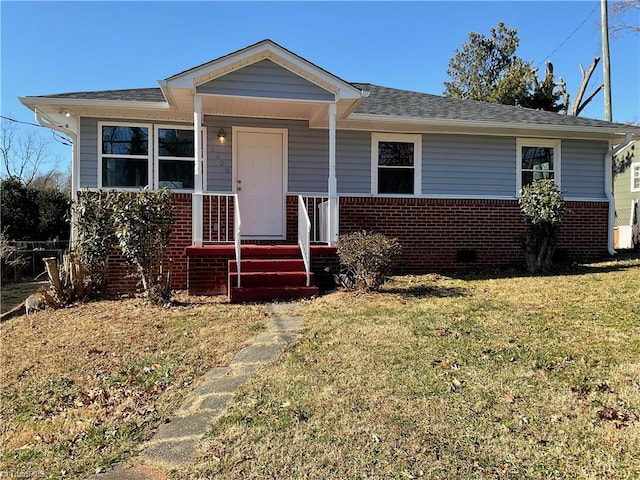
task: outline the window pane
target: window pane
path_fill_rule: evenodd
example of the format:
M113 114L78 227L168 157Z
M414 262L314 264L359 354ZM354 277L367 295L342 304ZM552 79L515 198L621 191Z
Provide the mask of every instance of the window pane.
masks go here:
M144 159L103 158L102 173L102 185L105 187L141 187L148 185L148 161Z
M522 170L554 170L554 149L551 147L530 147L524 146L522 149Z
M194 189L194 163L186 161L177 161L161 160L159 163L159 186L164 187L178 189Z
M632 171L633 177L633 189L636 190L640 189L640 166L635 166Z
M522 185L523 187L530 184L535 180L548 179L554 179L554 172L545 171L539 170L541 171L522 171Z
M158 129L159 155L161 156L178 157L185 157L190 158L194 157L194 134L192 130L166 129Z
M378 166L414 166L414 143L410 142L392 142L382 141L378 143Z
M414 170L405 168L380 168L378 171L378 193L383 194L414 194Z
M102 153L107 154L136 155L148 155L148 128L138 127L114 126L102 126Z

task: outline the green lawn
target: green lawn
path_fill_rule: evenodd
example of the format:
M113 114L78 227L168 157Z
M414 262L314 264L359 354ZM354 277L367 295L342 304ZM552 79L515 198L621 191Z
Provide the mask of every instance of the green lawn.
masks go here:
M201 446L200 461L187 472L174 472L174 478L338 478L546 478L640 478L640 257L586 266L558 276L428 276L396 278L381 294L332 293L302 307L307 327L301 340L289 348L279 361L262 369L240 392L227 414L213 426Z

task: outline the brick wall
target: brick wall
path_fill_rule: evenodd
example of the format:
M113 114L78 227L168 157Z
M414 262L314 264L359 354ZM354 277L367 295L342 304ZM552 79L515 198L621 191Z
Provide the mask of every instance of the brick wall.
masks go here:
M174 193L172 197L173 210L176 218L169 247L164 259L166 265L169 259L173 259L172 272L172 284L174 289L185 289L187 285L187 262L185 248L191 244L191 213L192 207L191 194L185 193ZM107 287L109 293L119 293L132 292L140 288L139 279L135 274L135 268L127 264L121 254L115 252L109 257Z
M228 261L234 258L233 254L226 256L218 256L214 257L206 256L188 258L189 276L189 285L188 287L190 295L216 295L227 294L228 270Z
M365 229L398 238L403 247L402 272L418 273L451 268L478 268L525 263L518 236L526 229L516 200L411 199L359 197L340 197L340 233ZM187 259L185 248L191 244L191 194L174 194L173 201L176 223L167 257L173 258L173 286L177 289L189 288L192 294L226 294L227 262L231 257L198 257ZM607 202L567 202L568 211L565 215L561 228L558 250L566 261L588 261L607 254ZM109 292L133 291L138 281L129 275L134 270L115 254L110 261ZM297 196L287 196L287 243L297 243ZM328 253L313 258L313 269L320 280L325 267L337 268L336 257Z
M516 200L411 199L359 197L340 197L340 232L345 233L363 229L398 238L403 247L403 271L419 273L446 268L481 267L515 264L522 264L524 260L519 238L526 228ZM606 254L608 206L607 202L567 202L568 211L563 219L558 246L559 251L570 261L591 260Z

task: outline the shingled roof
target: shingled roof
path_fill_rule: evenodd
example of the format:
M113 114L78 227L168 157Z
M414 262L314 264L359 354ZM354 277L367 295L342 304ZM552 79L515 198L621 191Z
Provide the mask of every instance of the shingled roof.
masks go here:
M80 100L100 100L111 101L152 102L165 103L166 99L160 88L139 88L135 89L128 89L112 90L96 91L76 92L64 93L40 96L34 98L56 98L61 99L66 98Z
M451 98L435 95L380 86L367 83L351 83L355 87L369 93L352 113L398 119L427 119L433 121L466 121L476 123L486 122L496 124L525 125L546 125L554 127L614 128L618 127L626 129L633 128L627 125L580 117L518 107L471 100ZM138 88L130 89L64 93L40 96L35 98L144 102L167 103L161 88Z
M451 98L411 91L402 90L364 83L354 83L357 88L370 92L369 96L363 100L353 113L359 114L450 121L458 121L504 123L530 125L569 126L574 127L611 127L617 125L628 128L626 125L562 114L513 106L462 99Z

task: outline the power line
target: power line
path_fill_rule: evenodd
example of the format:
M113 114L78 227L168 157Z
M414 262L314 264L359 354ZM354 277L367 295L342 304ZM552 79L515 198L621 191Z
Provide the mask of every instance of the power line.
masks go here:
M537 67L539 67L542 63L548 59L568 42L580 29L600 6L598 3L589 14L585 18L565 40L541 61L538 63Z
M42 128L47 128L43 126L35 123L18 120L13 118L2 115L0 115L0 118L15 123L23 124Z
M59 143L66 146L72 146L72 140L68 137L63 135L55 130L51 129L50 130L52 133L54 140ZM13 118L2 115L0 115L0 118L15 123L49 129L49 127L34 123L25 121L18 120Z

